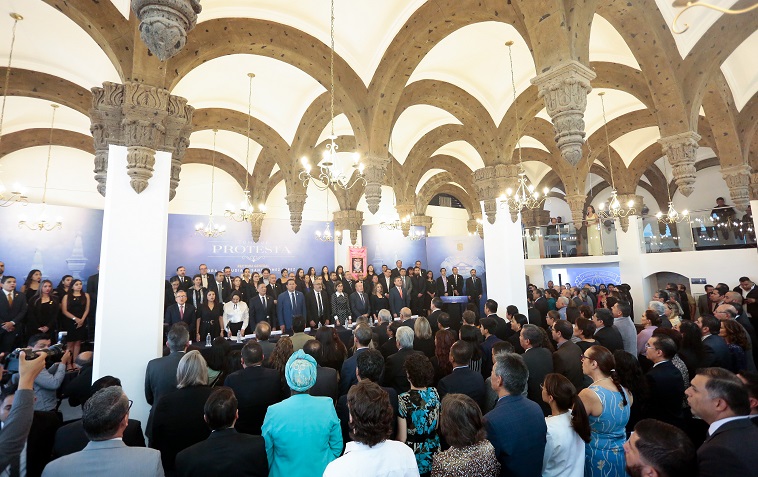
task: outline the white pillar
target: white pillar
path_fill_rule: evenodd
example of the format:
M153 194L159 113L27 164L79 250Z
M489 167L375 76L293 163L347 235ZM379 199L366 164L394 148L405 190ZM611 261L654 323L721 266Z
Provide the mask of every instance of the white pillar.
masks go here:
M631 288L631 295L634 302L634 322L640 322L639 317L647 307L646 297L651 297L648 281L644 279L643 267L642 234L642 220L637 216L631 216L629 220L629 226L627 232L622 231L620 225L616 224L616 234L621 282L628 284Z
M346 271L350 270L348 260L347 261L348 254L348 250L351 245L350 236L350 232L348 230L340 231L343 236L341 245L335 237L334 244L334 267L332 270L336 269L336 266L342 265Z
M145 369L148 361L162 355L163 308L167 236L168 203L171 153L157 151L153 174L146 189L138 195L130 185L130 179L126 172L127 147L109 145L109 152L100 264L100 273L93 373L94 380L109 374L119 378L128 397L134 402L131 415L145 426L150 408L145 399L144 388Z
M497 213L495 224L490 224L488 220L483 220L485 260L487 270L493 273L487 273L487 297L498 302L498 314L503 317L506 305L516 305L521 313L527 315L526 282L526 276L521 221L520 216L516 223L512 222L509 212L501 208Z

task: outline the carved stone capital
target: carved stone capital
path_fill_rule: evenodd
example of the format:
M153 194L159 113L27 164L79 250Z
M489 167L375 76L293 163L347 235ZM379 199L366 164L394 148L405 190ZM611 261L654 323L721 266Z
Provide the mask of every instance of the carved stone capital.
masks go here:
M515 188L518 176L518 165L514 164L496 164L498 165L484 167L473 172L474 184L478 198L484 202L487 219L492 225L495 222L497 211L496 199L503 195L508 188Z
M538 209L526 209L521 212L521 217L522 223L524 227L538 227L546 225L550 222L550 212L546 210Z
M364 178L366 182L364 193L369 211L374 214L378 211L381 200L381 186L385 181L389 159L382 157L369 155L366 159L364 171Z
M424 232L425 236L428 236L432 227L433 223L432 217L423 215L416 215L411 218L411 225L416 226L420 226L424 227Z
M483 201L483 209L489 223L494 224L496 220L497 213L498 207L498 203L496 199L487 199Z
M302 222L302 214L307 196L305 193L290 193L285 197L290 213L290 221L292 229L295 233L299 232Z
M752 173L750 179L750 199L753 200L758 200L758 173Z
M155 162L155 151L149 148L138 146L129 146L127 149L127 173L131 179L130 184L135 192L140 193L147 188L149 179L152 177L153 169Z
M333 216L335 232L341 232L345 230L350 230L351 244L355 245L357 241L357 232L361 229L363 222L363 212L355 210L342 210L334 212ZM342 244L342 233L337 237L340 244Z
M165 61L174 56L185 46L188 32L196 25L197 15L202 9L199 0L131 0L132 9L140 21L139 28L141 38L151 52L158 57L161 61Z
M629 215L642 215L642 210L644 203L644 197L640 195L634 194L618 194L618 199L622 207L627 207L630 200L634 202L633 206L635 213ZM627 232L628 231L630 216L626 216L624 217L619 217L620 226L623 232Z
M574 194L572 195L567 195L565 198L568 204L572 214L572 220L575 224L575 226L581 226L582 221L584 216L584 207L586 199L586 194Z
M251 214L250 225L251 223L251 233L254 244L259 241L262 229L262 225L266 214L263 212L258 211Z
M698 142L702 137L695 132L691 131L686 132L662 138L658 141L662 146L663 151L672 167L673 176L680 192L685 196L689 196L694 191L694 187L696 171L695 164L698 146Z
M721 168L723 178L729 189L731 198L737 209L744 212L747 208L750 202L751 170L750 166L745 164L734 166Z
M587 103L587 95L592 89L590 83L596 76L595 72L577 61L571 61L553 68L531 79L531 83L538 87L540 97L544 99L547 113L552 119L556 135L555 139L563 158L573 166L577 164L581 158L585 134L585 124L583 118Z
M410 218L413 213L415 208L414 204L396 204L396 209L400 218L401 225L401 229L404 237L407 237L409 235L411 224Z

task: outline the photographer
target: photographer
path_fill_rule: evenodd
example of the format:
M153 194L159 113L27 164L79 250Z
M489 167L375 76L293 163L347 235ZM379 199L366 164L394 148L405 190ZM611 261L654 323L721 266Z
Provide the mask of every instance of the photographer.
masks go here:
M33 387L36 400L34 406L34 411L55 411L57 407L57 391L63 382L67 367L72 361L70 352L66 351L62 357L60 363L56 363L50 366L47 370L43 371L35 378ZM44 350L50 347L51 341L49 337L45 334L36 334L30 338L28 345L34 351ZM19 362L24 361L20 359Z

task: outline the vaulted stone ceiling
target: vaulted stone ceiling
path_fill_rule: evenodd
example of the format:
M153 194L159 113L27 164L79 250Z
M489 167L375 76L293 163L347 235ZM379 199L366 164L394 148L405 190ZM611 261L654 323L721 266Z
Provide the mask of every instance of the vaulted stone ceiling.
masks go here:
M423 215L431 198L438 193L452 193L465 205L471 219L481 216L478 204L488 193L474 176L474 171L517 162L520 155L532 182L550 188L577 212L610 185L609 157L617 190L625 195L648 191L657 203L649 208L665 208L665 187L689 187L685 175L697 172L697 163L664 176L660 159L667 154L667 138L684 136L712 154L697 156L709 167L720 166L735 201L746 198L749 174L758 167L758 69L753 58L758 45L758 12L733 17L704 9L692 9L682 19L692 27L684 35L673 35L668 28L676 11L669 0L620 2L612 0L387 0L380 2L336 0L335 129L341 151L360 153L368 164L381 163L381 182L393 189L397 209ZM182 53L162 64L142 44L128 0L5 0L0 17L0 63L7 66L13 10L26 17L18 26L0 153L0 180L27 184L32 200L40 199L52 100L62 105L56 120L50 203L93 206L101 205L92 172L94 151L89 128L90 89L106 82L137 81L168 89L196 108L190 147L185 157L179 189L205 195L214 129L218 128L216 165L221 171L222 194L238 196L245 182L248 161L254 203L282 202L304 191L296 177L301 156L317 157L329 132L329 2L325 0L202 0L203 9ZM576 167L563 159L540 89L531 80L572 60L594 71L584 119L587 139ZM333 193L340 210L366 209L363 188ZM248 72L254 72L251 147L246 144ZM603 90L611 151L606 146L598 92ZM507 41L515 41L512 49L517 100L513 103ZM307 203L320 205L325 197L308 191ZM197 200L197 213L207 213L206 200ZM724 4L742 7L753 0L728 1Z

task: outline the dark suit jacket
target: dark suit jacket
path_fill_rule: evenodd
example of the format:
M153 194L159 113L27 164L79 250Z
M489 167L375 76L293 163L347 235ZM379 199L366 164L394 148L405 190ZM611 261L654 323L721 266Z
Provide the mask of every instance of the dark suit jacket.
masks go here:
M176 390L176 373L179 362L184 355L184 352L176 352L164 357L154 359L148 362L145 377L145 394L147 403L152 405L163 395Z
M317 369L317 375L315 384L309 389L308 393L312 396L322 396L331 398L335 404L339 396L338 389L338 384L339 378L336 370L332 368L319 366Z
M392 355L398 351L396 345L396 339L388 337L387 341L380 346L380 351L385 359L386 360ZM386 375L386 367L385 369L385 377Z
M656 365L647 372L646 377L649 389L649 401L651 404L647 410L647 417L653 418L680 427L682 426L682 405L685 389L681 372L669 360Z
M721 367L729 370L730 358L730 354L727 346L724 340L720 336L712 334L702 341L704 355L700 367Z
M178 276L179 275L175 275L170 278L169 282L170 282L175 279L178 279L180 283L179 285L179 289L187 290L193 286L193 282L192 278L185 275L183 278Z
M350 294L349 299L350 306L351 312L351 316L355 318L365 315L370 316L372 312L370 302L370 297L367 293L362 293L363 301L361 299L361 295L357 291Z
M527 314L528 322L544 329L546 329L546 321L542 317L539 311L535 308L529 308Z
M433 335L435 335L438 330L438 317L442 312L442 310L434 310L427 318L428 321L432 330Z
M697 298L697 306L698 316L702 316L704 315L711 314L711 303L707 294L701 295Z
M284 293L280 294L277 300L277 316L280 326L284 325L288 331L292 329L292 317L295 315L302 315L308 323L307 311L305 303L305 298L302 292L295 291L295 308L293 309L289 293L290 292L286 291Z
M453 287L451 282L450 277L446 277L447 279L447 288L445 288L443 280L441 276L436 279L437 296L435 296L440 297L445 296L446 293L449 296L453 296Z
M219 289L219 283L214 278L212 287L209 283L208 290L213 289L216 291L217 299L224 302L224 303L230 300L229 296L231 292L231 288L225 280L221 283L221 289Z
M495 336L501 340L506 341L510 337L515 334L510 325L510 324L496 314L492 314L486 317L495 319L496 325Z
M169 328L175 324L180 322L184 322L190 331L190 336L192 336L191 330L195 330L196 311L193 305L188 301L184 306L183 318L180 315L179 305L176 303L168 306L164 314L164 324L168 325Z
M409 391L410 387L404 367L405 362L411 354L417 353L423 356L423 353L407 348L403 348L386 358L385 370L383 386L393 387L398 394Z
M322 314L318 315L318 309L315 290L311 290L305 294L306 300L306 305L310 319L314 321L318 324L322 324L327 320L334 321L330 319L332 317L331 310L331 295L324 290L320 291L322 302Z
M551 411L549 406L542 400L541 385L544 381L546 375L553 372L553 362L552 353L546 348L539 347L526 350L522 356L528 368L529 372L527 391L528 398L540 405L545 415L549 415Z
M75 407L83 404L91 395L91 388L93 373L93 367L91 362L81 368L78 375L69 381L64 383L61 390L61 394L64 396L68 396L70 406Z
M745 298L753 298L757 300L756 302L751 304L745 303L744 307L751 316L754 321L758 321L758 287L754 287L745 295L743 290L735 290L744 295Z
M478 403L481 409L483 407L485 395L485 383L482 374L472 370L468 367L461 367L453 369L451 373L438 381L437 389L441 400L447 394L458 393L468 395Z
M546 322L546 317L549 310L549 306L546 298L540 296L534 303L534 308L538 310L541 316L544 324Z
M748 417L726 423L719 427L713 435L707 438L697 451L697 457L700 477L753 476L758 468L758 452L750 451L747 447L758 442L758 426L754 425Z
M178 453L176 459L176 476L181 477L224 477L229 476L260 477L268 477L269 468L264 439L260 436L238 433L234 428L215 431L205 440L189 447Z
M495 343L502 341L494 335L489 335L480 345L481 350L482 354L482 362L481 373L485 379L488 377L490 377L493 365L492 356L492 349Z
M394 287L394 277L390 277L389 282L383 274L379 276L379 282L382 286L385 294L389 293L389 290Z
M152 434L149 446L160 451L162 463L165 471L168 472L174 469L176 454L182 450L209 437L210 431L204 420L204 406L213 389L207 386L192 386L176 390L163 396L158 400L153 408L152 421Z
M459 274L456 276L451 274L448 278L448 282L452 284L454 290L458 296L462 296L464 287L464 277Z
M239 418L236 423L235 428L240 432L250 434L260 435L262 425L268 406L280 402L285 396L281 379L278 371L260 366L251 366L228 375L224 384L233 390L238 401Z
M482 287L482 283L481 279L477 276L475 283L470 276L469 278L466 278L464 282L467 296L471 297L473 299L478 299L483 293Z
M496 456L501 465L501 476L528 477L533 477L541 475L547 429L543 412L537 404L519 394L518 396L506 396L498 400L494 409L485 415L484 419L488 439L495 449Z
M27 311L27 301L25 295L13 290L13 303L10 307L5 292L0 290L0 324L11 321L15 323L15 327L18 329L24 324ZM0 328L0 334L6 333L6 331Z
M553 368L554 372L559 373L563 375L572 382L577 390L577 392L584 388L584 376L582 370L581 360L582 352L578 345L570 341L567 341L559 347L553 354Z
M367 348L359 348L353 355L344 361L340 373L339 392L339 396L346 394L349 389L353 384L357 384L358 381L356 376L357 362L358 355L365 351Z
M410 303L410 294L406 291L403 292L403 296L401 297L397 287L393 286L389 291L390 312L392 313L393 317L400 314L400 310L404 307L408 307Z
M624 350L621 334L615 326L606 326L596 331L593 337L601 345L607 348L612 353L619 349Z
M259 294L257 292L253 297L249 299L248 305L249 309L249 321L252 329L258 322L266 321L273 326L276 324L276 306L273 297L266 295L267 306L264 307Z
M206 275L207 279L207 289L216 292L218 298L218 289L216 284L215 277L213 274L210 273ZM202 275L201 274L201 278L202 280ZM202 285L202 281L201 282L201 287Z
M339 398L336 405L336 412L340 421L343 439L343 445L352 440L349 434L349 411L347 403L347 395L343 394ZM396 436L397 417L399 416L398 407L398 396L396 391L390 387L381 387L388 394L394 417L392 420L392 436Z
M80 419L63 426L58 429L55 435L55 440L53 450L53 457L56 458L83 450L89 442L89 440L84 432L82 420ZM140 420L129 419L128 424L123 435L123 442L130 447L145 447L145 442Z
M396 277L401 275L400 271L398 268L395 268L391 269L391 278L393 279Z

